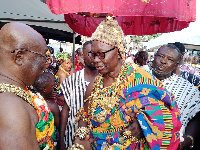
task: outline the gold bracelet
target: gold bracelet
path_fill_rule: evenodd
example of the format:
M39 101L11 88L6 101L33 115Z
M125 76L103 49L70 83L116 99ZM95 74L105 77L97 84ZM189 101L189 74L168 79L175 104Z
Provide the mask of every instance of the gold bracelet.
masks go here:
M194 146L194 138L192 136L188 135L186 135L187 137L191 139L192 143L192 145L188 148L192 149Z
M73 136L73 140L74 142L75 138L79 137L81 139L79 140L84 140L87 135L88 135L90 130L89 129L88 127L79 127L76 131Z
M129 138L131 142L138 143L139 141L136 137L132 136L129 137Z
M73 144L72 147L67 149L68 150L85 150L84 146L77 143L75 144Z
M123 133L123 135L125 138L129 138L131 135L131 131L127 129L125 129Z
M139 141L137 138L131 135L131 131L126 129L125 129L123 133L123 135L125 138L130 140L130 142L138 143Z

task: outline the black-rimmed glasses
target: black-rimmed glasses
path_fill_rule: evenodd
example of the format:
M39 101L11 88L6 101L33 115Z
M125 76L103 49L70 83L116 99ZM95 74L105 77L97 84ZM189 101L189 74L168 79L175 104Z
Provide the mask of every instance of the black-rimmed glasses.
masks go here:
M95 58L97 55L99 59L104 59L105 57L105 55L106 53L111 51L115 49L116 47L113 48L104 52L96 52L98 53L92 52L93 51L88 52L88 57L89 55L92 59L96 59Z
M20 50L26 51L40 55L44 57L46 61L48 57L48 56L49 55L38 52L33 51L26 49L20 48L22 49L18 49L11 51L11 53L15 53L15 51Z

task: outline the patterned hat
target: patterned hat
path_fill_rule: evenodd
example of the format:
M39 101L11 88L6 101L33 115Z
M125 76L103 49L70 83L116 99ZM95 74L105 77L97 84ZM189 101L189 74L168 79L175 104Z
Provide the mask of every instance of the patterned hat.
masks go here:
M56 56L57 56L57 61L58 59L59 64L61 64L65 61L69 59L70 59L70 57L69 53L65 52L58 52Z
M107 19L102 21L99 25L95 31L92 35L92 40L98 40L113 46L118 47L118 48L122 53L124 50L123 42L124 40L124 34L122 29L119 25L118 22L111 17L107 17Z

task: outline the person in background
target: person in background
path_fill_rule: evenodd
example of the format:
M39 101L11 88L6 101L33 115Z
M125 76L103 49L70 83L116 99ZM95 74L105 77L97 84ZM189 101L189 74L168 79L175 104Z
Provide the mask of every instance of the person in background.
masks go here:
M181 54L181 58L179 64L175 69L173 72L173 73L177 74L177 75L182 77L187 80L197 88L200 90L200 78L193 74L188 72L188 71L181 70L180 66L184 66L185 65L184 58L183 58L186 53L185 52L185 47L182 43L178 42L176 42L171 44L175 45L175 46L179 49Z
M148 56L148 52L144 51L138 51L140 52L136 53L135 58L134 60L135 64L139 65L139 67L140 67L147 71L150 71L149 66L147 64Z
M194 56L190 55L188 58L187 63L191 65L192 63L193 65L194 60Z
M192 66L197 70L200 72L199 58L199 56L197 54L195 57L194 55L194 60Z
M72 67L72 63L71 58L69 54L70 53L64 52L58 52L57 55L57 59L58 63L60 66L58 71L55 76L56 80L56 87L58 88L56 88L59 93L59 97L57 102L59 106L60 110L61 110L64 104L64 98L62 92L60 88L60 84L61 84L63 80L72 74L72 72L70 72Z
M56 75L58 78L58 84L60 84L63 80L69 76L71 72L72 64L71 58L69 54L70 53L64 52L58 52L57 55L57 61L58 61L60 66L58 72L57 71Z
M89 84L86 90L85 99L86 97L84 108L80 109L77 115L77 122L79 119L79 127L74 135L75 144L73 145L71 149L76 148L95 149L99 150L104 149L116 149L131 150L135 149L139 150L162 149L177 150L179 143L179 132L181 125L179 119L180 115L178 111L178 108L173 97L164 87L160 81L143 69L134 64L130 65L125 63L124 49L123 45L124 37L124 33L116 20L114 20L109 16L107 20L103 20L92 35L91 58L96 68L99 72L94 81Z
M48 46L48 50L46 52L47 57L46 68L45 72L49 72L53 74L53 69L51 65L51 55L49 47Z
M172 44L168 44L168 45L161 46L155 54L154 57L152 72L163 84L170 93L174 94L174 95L180 111L181 115L181 120L182 126L180 131L181 137L181 141L180 148L181 150L186 149L192 148L197 144L199 140L198 136L199 136L200 129L198 128L200 123L200 93L190 82L175 74L173 74L174 69L178 66L181 59L181 54L179 50L176 46Z
M84 65L83 52L82 48L78 48L75 52L75 72L79 71L83 69L85 64Z
M60 118L60 113L59 108L56 102L57 97L53 97L53 98L48 95L51 95L54 91L55 83L55 79L54 75L49 72L44 72L34 84L33 86L38 90L43 97L45 101L46 101L48 106L52 112L54 116L55 120L55 122L54 123L58 130L59 126Z
M134 58L131 53L131 51L129 51L125 61L125 63L131 63L129 64L134 63Z
M15 22L11 22L13 23L8 23L3 26L0 31L0 51L1 49L0 58L0 103L1 101L0 110L0 149L5 150L32 150L49 149L54 150L56 143L54 143L56 126L55 128L54 124L54 117L52 113L44 100L41 95L36 95L31 92L27 87L32 85L39 77L45 69L45 65L47 58L46 54L47 48L46 43L43 37L39 33L29 26L21 23Z
M63 92L65 100L67 104L67 105L63 107L61 114L61 133L60 137L63 141L65 135L65 142L66 146L64 144L61 149L66 149L66 147L70 147L71 147L73 143L73 135L77 129L79 125L75 123L75 116L78 111L81 107L83 107L85 96L85 92L88 85L91 81L93 81L98 72L94 66L94 65L91 60L91 47L92 41L88 41L83 44L83 58L85 66L85 68L79 71L78 71L67 78L61 83L61 88ZM68 113L68 109L69 111L69 116ZM68 105L69 107L66 106Z

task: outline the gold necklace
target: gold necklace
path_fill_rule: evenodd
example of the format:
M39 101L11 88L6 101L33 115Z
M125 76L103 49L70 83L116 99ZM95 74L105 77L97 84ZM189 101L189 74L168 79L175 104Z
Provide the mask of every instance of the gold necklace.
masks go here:
M88 111L89 115L91 112L91 117L94 121L99 122L103 122L106 118L107 114L113 109L114 106L116 108L114 113L114 119L116 118L116 114L115 112L117 112L119 104L119 94L121 90L121 85L124 75L124 70L125 68L124 64L121 68L121 70L117 78L115 78L115 82L113 82L111 86L104 88L103 89L103 84L99 84L101 83L102 76L103 78L102 74L100 74L96 77L92 94L91 95L88 99L89 101L89 107ZM95 115L94 116L96 104L95 106L93 103L98 103L98 105L104 110L99 113ZM105 95L101 96L102 91L103 92L105 92L110 88L112 88L113 89L112 94L108 97ZM111 125L114 126L114 124Z
M7 92L11 92L18 96L28 103L33 107L35 108L35 107L32 102L32 100L28 93L26 91L19 87L14 85L3 83L1 83L0 86L0 93Z
M68 73L61 65L60 68L60 69L68 75L69 75L69 71Z

